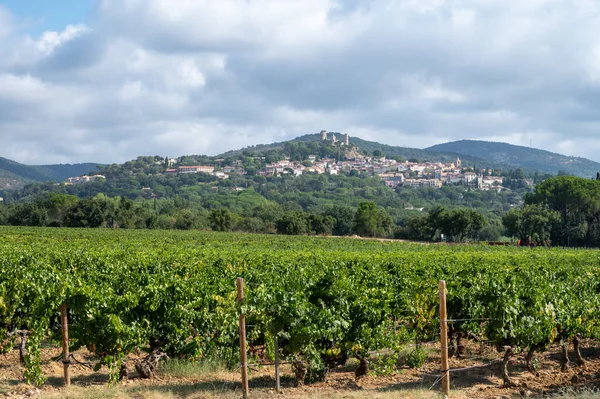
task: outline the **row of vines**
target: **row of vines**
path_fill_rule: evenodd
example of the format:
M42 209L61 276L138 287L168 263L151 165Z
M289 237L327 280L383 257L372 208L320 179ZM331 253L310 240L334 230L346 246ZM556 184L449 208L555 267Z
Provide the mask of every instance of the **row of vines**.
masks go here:
M329 369L352 358L359 359L358 375L368 372L370 354L383 349L399 350L404 346L438 339L438 279L447 280L448 317L457 321L449 331L452 347L459 348L461 339L472 337L493 343L504 351L504 383L511 384L506 362L517 351L525 351L530 362L535 351L542 352L552 343L575 343L575 351L581 338L597 338L600 303L599 251L583 250L503 248L479 246L430 246L332 238L296 238L237 234L40 229L10 229L0 229L0 350L5 352L20 346L28 383L43 384L40 353L42 343L60 338L60 305L67 304L72 351L86 346L110 371L111 379L117 380L125 357L133 353L165 354L172 358L195 360L218 358L234 367L239 363L238 316L242 310L247 316L250 349L262 347L272 354L272 339L277 336L284 356L293 364L298 382L322 378ZM244 277L247 295L241 307L236 304L235 278Z

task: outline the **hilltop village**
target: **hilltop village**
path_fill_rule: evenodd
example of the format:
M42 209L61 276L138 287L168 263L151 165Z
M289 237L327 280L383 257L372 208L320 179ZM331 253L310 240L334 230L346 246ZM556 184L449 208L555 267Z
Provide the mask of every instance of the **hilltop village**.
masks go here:
M367 156L360 153L358 148L349 146L349 135L345 134L342 141L338 140L335 134L331 134L329 139L327 132L321 131L321 140L348 147L344 161L327 158L317 160L316 156L309 156L308 160L313 164L307 167L305 162L292 162L288 159L266 165L266 167L258 173L264 176L272 176L280 174L292 174L297 176L307 172L314 173L336 175L341 173L350 174L354 172L371 174L380 177L387 186L394 188L400 186L419 188L423 187L440 188L444 185L463 185L474 189L489 190L502 190L503 176L492 176L492 170L484 170L479 174L463 171L461 159L457 158L453 163L400 161L393 159L388 159L384 156Z
M504 178L490 169L475 170L463 167L461 159L457 157L453 162L448 163L412 160L390 159L378 153L368 155L357 147L350 145L350 138L348 134L327 133L324 129L320 134L321 143L339 148L344 156L337 158L309 155L302 162L288 158L268 163L266 157L254 157L264 166L256 171L257 175L268 177L285 175L298 176L307 173L336 175L341 174L351 175L356 174L366 174L379 177L388 187L395 188L399 186L414 188L440 188L446 185L460 185L477 190L489 190L502 191ZM226 179L233 175L247 175L248 171L244 169L242 160L238 159L229 165L223 165L223 159L216 159L209 165L179 165L181 159L168 158L154 162L158 165L164 165L163 174L170 175L201 173L214 176L220 179ZM76 184L88 182L104 176L95 175L68 178L66 184ZM533 181L525 180L531 185Z

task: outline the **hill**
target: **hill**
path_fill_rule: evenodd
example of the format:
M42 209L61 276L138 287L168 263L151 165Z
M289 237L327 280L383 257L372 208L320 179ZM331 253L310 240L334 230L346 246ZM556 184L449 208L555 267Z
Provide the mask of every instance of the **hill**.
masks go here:
M514 168L518 167L529 170L535 170L546 173L556 174L561 171L570 174L583 177L594 177L600 169L600 164L585 158L567 156L538 149L504 143L473 140L462 140L458 141L435 145L424 150L427 151L434 151L449 154L457 154L461 156L472 156L481 158L491 162Z
M97 171L100 164L92 163L80 163L76 164L65 164L45 165L37 166L37 167L47 171L51 174L52 178L50 180L62 181L70 177L79 176L83 175Z
M562 172L584 177L593 177L600 168L600 163L583 158L567 156L537 149L503 143L468 140L464 140L441 144L422 149L387 145L350 136L349 144L368 154L378 151L389 158L399 157L408 160L451 162L458 156L462 159L464 165L476 165L480 167L511 169L521 168L528 172L536 172L555 174ZM96 171L100 165L92 163L49 165L29 166L0 157L0 190L22 188L26 183L35 182L62 181L69 177L81 175ZM220 158L238 158L244 156L263 156L270 152L283 152L289 143L308 143L321 141L319 134L307 134L291 140L269 144L262 144L226 152L215 157L199 156L188 156L186 162L192 164L200 164ZM342 133L333 133L341 140Z
M45 165L34 166L22 164L5 158L0 157L0 190L21 188L26 184L31 182L62 181L69 177L83 175L97 170L98 164L92 163L71 164Z
M362 151L366 151L369 155L378 150L388 158L400 157L407 160L414 159L421 161L430 161L451 162L455 160L457 155L453 153L446 153L407 147L393 146L350 136L349 141L350 146L357 146ZM284 149L286 144L292 142L299 142L304 143L321 141L319 134L308 134L286 141L269 144L261 144L223 153L217 156L217 158L237 157L246 154L264 154L265 152ZM501 167L495 162L489 161L475 156L465 155L460 158L466 163L470 165L475 164L484 167ZM343 134L335 132L328 135L335 134L340 140Z

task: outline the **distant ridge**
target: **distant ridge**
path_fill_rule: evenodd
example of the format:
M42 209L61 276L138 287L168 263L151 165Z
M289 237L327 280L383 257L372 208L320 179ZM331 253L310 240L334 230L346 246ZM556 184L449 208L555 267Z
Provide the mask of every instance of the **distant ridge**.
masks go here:
M401 157L405 159L414 159L431 161L452 162L459 156L465 165L475 165L479 167L491 168L514 169L520 168L528 172L535 172L557 174L561 171L570 174L583 177L595 177L600 168L600 163L583 158L562 155L543 150L504 143L472 140L463 140L436 145L423 149L387 145L350 136L349 143L369 153L378 150L389 157ZM223 157L240 155L245 151L252 153L260 153L276 149L282 149L287 142L307 142L320 140L320 134L308 134L287 141L269 144L257 145L224 153L217 157ZM340 138L342 133L334 133Z
M67 164L31 166L23 164L1 157L0 158L0 189L14 189L23 187L25 184L36 181L38 182L53 181L63 181L69 177L82 175L96 171L99 164L93 163Z
M565 173L585 177L595 177L600 170L600 163L585 158L568 156L538 149L504 143L473 140L463 140L440 144L424 149L393 146L350 136L349 142L350 146L356 146L370 154L377 150L388 157L401 157L408 160L451 162L458 156L463 161L463 165L475 165L479 167L511 169L521 168L528 172L535 172L557 174L561 171ZM0 157L0 190L17 189L30 182L63 181L69 177L78 176L95 172L100 164L90 163L29 166ZM270 150L282 149L289 142L303 142L320 141L320 135L317 133L305 135L286 141L269 144L261 144L227 152L210 158L214 159L239 156L243 154L263 154ZM342 133L330 132L329 134L336 134L340 140Z
M394 146L366 140L356 137L350 136L349 141L350 146L356 146L370 154L377 150L381 151L384 155L390 158L397 157L401 157L407 160L412 159L417 159L421 161L429 161L452 162L456 159L457 154L449 154L415 148ZM273 143L271 144L262 144L251 146L236 150L226 152L216 156L219 158L238 156L245 152L254 153L262 153L271 150L281 149L289 142L307 142L320 141L320 134L308 134L286 141ZM476 164L485 167L500 167L495 162L488 162L483 159L467 155L460 158L468 164ZM335 132L329 132L328 135L335 134L340 140L343 133Z
M424 150L457 154L461 156L473 156L513 168L520 168L547 173L556 174L560 171L570 174L585 177L595 177L600 170L600 163L585 158L562 155L539 149L505 143L474 140L461 140L432 146Z

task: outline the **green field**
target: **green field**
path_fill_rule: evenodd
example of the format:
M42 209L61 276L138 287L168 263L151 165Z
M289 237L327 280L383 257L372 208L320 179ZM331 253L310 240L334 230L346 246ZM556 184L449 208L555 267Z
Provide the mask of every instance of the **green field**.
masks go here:
M384 349L395 354L407 345L439 339L438 280L448 281L448 317L457 321L450 323L451 344L470 333L507 349L543 352L550 343L597 337L600 283L599 251L505 247L428 245L341 238L271 236L228 233L108 230L0 228L0 338L17 331L27 331L26 380L39 385L45 379L40 367L40 348L44 342L60 340L60 306L65 303L69 310L69 328L72 350L85 347L110 369L112 378L117 380L121 361L131 353L159 351L171 357L189 360L217 359L234 369L239 362L238 316L241 310L247 315L250 352L263 360L273 357L273 337L278 336L284 358L307 371L306 381L319 380L327 370L353 357L365 363L373 352ZM236 277L245 278L246 299L241 307L236 304ZM18 333L2 343L5 351L17 344Z

